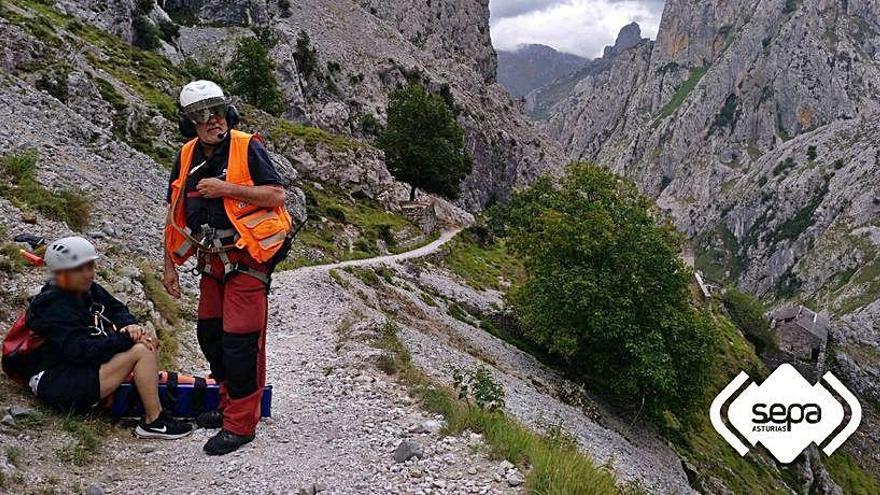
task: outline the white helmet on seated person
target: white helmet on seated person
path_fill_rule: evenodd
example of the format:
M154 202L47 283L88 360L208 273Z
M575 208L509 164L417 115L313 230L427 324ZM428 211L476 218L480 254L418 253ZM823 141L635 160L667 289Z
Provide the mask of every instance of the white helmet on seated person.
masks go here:
M72 236L56 240L47 247L44 257L44 262L48 269L54 272L76 268L97 259L98 255L94 246L87 240L78 236Z

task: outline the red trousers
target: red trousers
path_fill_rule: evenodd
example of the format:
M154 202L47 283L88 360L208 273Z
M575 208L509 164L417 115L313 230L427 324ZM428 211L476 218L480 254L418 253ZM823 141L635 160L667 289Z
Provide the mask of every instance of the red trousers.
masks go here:
M224 266L218 255L202 255L200 264L210 267L211 275L203 274L200 283L197 332L199 344L211 367L211 374L220 384L223 419L223 428L237 435L254 435L260 416L261 399L265 382L265 343L268 314L267 290L263 282L248 274L235 272L224 277ZM227 252L231 263L240 263L264 273L267 267L256 262L245 251L234 250Z

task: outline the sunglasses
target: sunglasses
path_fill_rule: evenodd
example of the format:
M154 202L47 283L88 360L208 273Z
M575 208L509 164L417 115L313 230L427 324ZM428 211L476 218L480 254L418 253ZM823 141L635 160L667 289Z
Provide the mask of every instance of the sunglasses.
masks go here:
M228 105L224 104L219 104L213 106L197 110L193 110L186 113L186 117L197 124L206 124L212 117L216 116L221 118L225 118L228 112Z
M94 271L96 267L96 265L95 261L90 261L86 263L77 267L70 269L71 272Z

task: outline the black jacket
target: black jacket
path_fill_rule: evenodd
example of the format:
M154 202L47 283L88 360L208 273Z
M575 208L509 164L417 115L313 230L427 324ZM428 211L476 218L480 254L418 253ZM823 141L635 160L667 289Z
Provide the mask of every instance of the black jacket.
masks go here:
M50 282L44 286L41 291L31 302L27 310L26 326L45 338L47 342L35 351L35 369L31 370L32 374L62 364L99 365L111 359L114 355L129 350L134 344L127 334L113 331L111 321L119 329L138 322L125 306L97 283L93 283L88 294L79 296L62 291ZM106 335L95 331L96 312L102 309L103 324Z

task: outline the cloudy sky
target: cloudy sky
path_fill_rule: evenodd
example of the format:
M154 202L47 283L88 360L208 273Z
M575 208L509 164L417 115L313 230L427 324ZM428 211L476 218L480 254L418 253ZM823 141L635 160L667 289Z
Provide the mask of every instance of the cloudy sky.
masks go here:
M521 44L538 43L553 47L558 50L592 58L601 55L603 47L613 43L621 27L633 21L638 22L641 27L643 37L655 38L663 6L663 0L490 0L492 34L493 44L497 49L512 50Z

